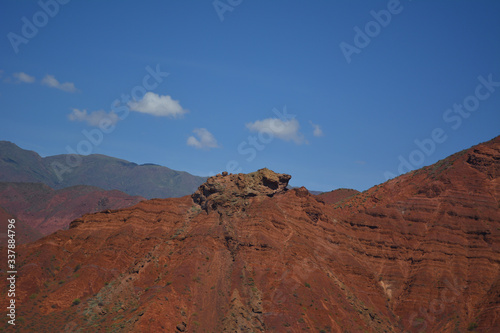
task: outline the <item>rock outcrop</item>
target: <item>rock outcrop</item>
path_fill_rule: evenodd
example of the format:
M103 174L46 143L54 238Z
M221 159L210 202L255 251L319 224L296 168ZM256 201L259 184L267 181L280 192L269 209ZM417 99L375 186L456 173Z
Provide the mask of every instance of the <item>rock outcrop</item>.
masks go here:
M241 204L243 200L251 197L262 196L266 196L271 197L275 194L285 192L287 188L291 176L286 174L278 174L266 168L263 168L255 172L247 174L228 174L227 172L208 178L207 182L201 185L192 196L194 202L200 205L202 209L209 211L215 210L219 207L229 208L237 204Z

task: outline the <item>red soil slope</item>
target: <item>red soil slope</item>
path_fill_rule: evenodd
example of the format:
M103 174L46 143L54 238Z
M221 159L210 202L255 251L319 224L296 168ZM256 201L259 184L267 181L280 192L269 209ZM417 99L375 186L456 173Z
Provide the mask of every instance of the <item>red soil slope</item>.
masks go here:
M14 216L7 212L4 208L0 207L0 247L7 245L8 235L7 233L9 221L10 219L14 219L15 229L15 236L17 244L22 244L34 241L44 236L43 235L28 225L24 224L22 220L16 220Z
M348 189L340 188L342 189L338 189L328 192L326 192L316 195L326 203L332 204L336 204L357 194L361 192L358 191L353 189Z
M278 174L266 169L247 175L219 175L211 178L191 197L144 201L130 208L87 215L72 222L70 230L57 232L36 242L19 247L18 310L18 325L24 329L42 332L106 331L133 332L425 332L498 332L500 328L500 184L500 138L496 139L447 158L432 166L399 177L357 195L339 205L324 204L304 188L285 190L290 176ZM5 308L7 300L5 286L0 299L0 307Z
M115 209L128 207L146 199L136 196L131 196L119 191L107 191L93 186L75 186L59 190L55 190L41 183L12 183L0 182L0 206L4 207L11 215L15 217L17 222L37 231L41 235L47 235L55 231L68 228L71 221L87 213L91 213L109 209ZM19 239L17 243L22 243L23 239Z

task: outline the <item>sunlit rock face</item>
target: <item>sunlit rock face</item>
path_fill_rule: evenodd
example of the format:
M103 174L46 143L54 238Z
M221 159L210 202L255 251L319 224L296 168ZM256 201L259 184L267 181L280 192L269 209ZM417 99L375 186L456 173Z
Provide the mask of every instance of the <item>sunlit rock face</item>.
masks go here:
M219 207L223 207L234 206L235 203L241 203L248 198L258 196L266 196L270 197L277 193L281 193L285 191L291 176L286 174L279 174L265 168L252 173L246 174L228 174L227 172L208 178L207 182L201 185L198 189L192 196L194 202L199 204L204 210L213 210Z

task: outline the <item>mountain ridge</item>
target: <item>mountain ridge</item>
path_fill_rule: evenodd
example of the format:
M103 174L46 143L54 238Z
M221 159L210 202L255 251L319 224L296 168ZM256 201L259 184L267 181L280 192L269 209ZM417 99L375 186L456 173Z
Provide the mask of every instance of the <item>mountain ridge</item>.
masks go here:
M250 174L233 175L225 173L211 177L190 196L143 201L132 207L89 214L73 221L69 230L59 231L36 242L19 247L20 262L19 275L21 305L18 310L26 328L43 332L53 330L66 331L112 329L127 332L202 332L301 332L305 331L342 332L450 332L463 331L492 332L500 329L500 136L456 154L433 165L398 177L337 203L329 204L304 188L286 189L290 176L263 169ZM6 306L6 297L1 297L0 306Z
M41 157L36 152L24 150L13 143L6 141L0 141L0 181L15 182L40 182L46 184L55 189L59 189L76 185L89 185L99 187L106 190L119 190L129 194L141 196L149 199L156 198L177 197L190 194L205 181L206 177L195 176L183 171L177 171L159 165L145 164L141 165L121 159L100 154L94 154L78 157L81 159L77 166L69 168L66 160L70 155L63 154L45 157Z

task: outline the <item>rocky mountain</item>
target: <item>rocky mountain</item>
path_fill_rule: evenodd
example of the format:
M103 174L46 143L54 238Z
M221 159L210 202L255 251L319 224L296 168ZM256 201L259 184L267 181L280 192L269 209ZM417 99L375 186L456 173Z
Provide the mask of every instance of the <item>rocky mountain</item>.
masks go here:
M355 195L361 193L358 191L353 189L349 189L341 188L342 189L338 189L328 192L319 193L318 196L320 198L326 203L335 204L347 199Z
M193 193L199 185L206 181L205 177L194 176L186 172L176 171L162 166L151 164L142 165L103 155L96 154L85 156L59 155L42 158L37 153L22 149L10 142L0 140L0 181L7 182L41 182L55 189L59 189L79 185L87 185L99 187L106 190L120 190L130 195L148 198L157 198L178 197Z
M14 183L0 182L0 205L11 215L16 218L18 225L18 231L32 236L25 239L31 241L61 229L68 229L70 222L84 214L105 210L129 207L145 199L139 196L131 196L118 190L106 191L96 187L81 185L55 190L42 183ZM0 237L0 246L7 238ZM18 243L23 243L21 238Z
M87 332L106 331L131 332L499 332L500 325L500 136L492 140L456 154L433 165L401 176L335 204L328 204L319 196L312 195L304 188L286 190L290 176L265 169L245 175L222 174L210 178L191 196L143 201L133 207L86 215L73 221L69 230L59 231L36 242L18 247L17 327L30 331L47 332ZM1 288L0 306L6 308L8 287Z

